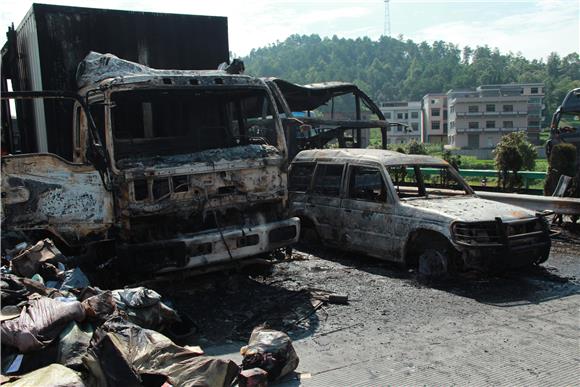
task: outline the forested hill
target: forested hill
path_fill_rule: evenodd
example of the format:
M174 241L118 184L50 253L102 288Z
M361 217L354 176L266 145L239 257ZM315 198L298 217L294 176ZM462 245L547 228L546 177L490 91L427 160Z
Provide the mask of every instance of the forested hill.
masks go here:
M375 42L369 38L347 39L334 37L321 39L318 35L292 35L284 41L263 48L255 49L244 60L247 73L256 76L272 76L303 84L333 80L354 82L377 102L391 100L418 100L428 92L445 92L452 88L474 88L482 84L492 84L516 82L544 82L546 87L546 110L547 126L551 115L569 89L580 86L580 60L578 52L562 57L553 52L546 60L529 60L520 55L502 53L486 46L473 48L468 47L460 48L452 44L441 41L430 44L423 42L418 44L410 40L405 41L384 37Z

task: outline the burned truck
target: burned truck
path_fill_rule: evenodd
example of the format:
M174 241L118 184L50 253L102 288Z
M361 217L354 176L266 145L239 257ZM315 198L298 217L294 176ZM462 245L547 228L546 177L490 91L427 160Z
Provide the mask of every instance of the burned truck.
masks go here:
M287 216L287 150L281 121L271 92L263 80L222 70L193 71L185 70L157 70L107 54L90 53L79 65L77 76L80 97L56 93L5 93L1 98L14 97L73 98L73 162L50 153L22 154L2 157L2 227L6 230L49 235L72 251L103 251L103 245L112 246L121 263L132 270L154 272L172 271L226 262L273 251L296 242L299 235L299 219Z
M279 111L284 116L283 120L290 159L303 150L329 147L350 148L368 148L371 131L376 130L379 134L380 140L378 145L383 149L387 149L387 132L389 128L407 126L400 123L387 121L379 108L372 99L354 84L336 81L303 85L293 83L277 78L264 78L265 81L272 91L276 99Z

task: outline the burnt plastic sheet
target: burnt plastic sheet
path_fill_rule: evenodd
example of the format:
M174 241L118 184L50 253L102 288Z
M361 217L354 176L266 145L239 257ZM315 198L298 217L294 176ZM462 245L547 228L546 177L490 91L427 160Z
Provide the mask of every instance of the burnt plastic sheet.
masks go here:
M85 358L85 364L89 369L93 378L92 383L98 386L136 386L144 384L149 380L154 379L159 385L166 381L171 385L180 386L230 386L238 374L239 370L235 362L201 356L190 350L175 344L167 337L155 331L141 328L118 317L108 321L95 331L88 354Z
M80 324L73 321L68 324L59 336L58 349L58 363L62 364L72 369L80 371L82 368L83 363L82 359L88 349L93 332L93 327L89 324Z
M23 301L27 300L30 293L26 287L19 278L13 275L7 274L3 274L0 280L1 304L3 307L7 305L15 305Z
M116 303L117 308L121 315L125 316L128 321L136 324L144 328L155 329L159 329L164 326L167 326L176 321L180 320L176 312L161 302L161 295L154 291L143 287L113 290L113 297Z
M50 239L45 239L40 241L33 246L23 251L11 260L11 266L14 273L21 276L30 278L31 277L38 272L42 263L63 258L63 256Z
M28 293L28 298L36 297L36 295L48 297L52 298L63 297L66 295L56 289L47 287L42 283L38 281L28 278L18 277L14 275L10 274L5 274L1 276L3 279L8 278L12 281L19 284L23 285L27 289Z
M100 324L104 322L114 315L117 311L116 305L111 291L105 291L87 298L82 301L88 320Z
M24 306L19 317L2 322L0 330L2 343L16 347L21 353L25 353L43 348L53 341L70 321L82 321L85 317L85 310L79 301L69 302L62 302L44 297L30 300L28 304Z
M47 387L55 387L59 386L74 387L84 387L85 384L79 375L71 369L59 364L52 364L50 365L16 378L6 378L9 380L5 383L2 383L3 386L20 387L40 386Z
M291 339L286 333L259 326L255 328L252 332L248 345L241 348L240 352L244 358L242 364L244 370L255 368L260 368L268 372L268 379L272 381L283 377L296 369L299 363L299 359L293 347Z
M73 289L83 289L91 285L90 284L88 279L79 267L72 269L64 271L63 276L63 281L58 290L65 290L69 291Z

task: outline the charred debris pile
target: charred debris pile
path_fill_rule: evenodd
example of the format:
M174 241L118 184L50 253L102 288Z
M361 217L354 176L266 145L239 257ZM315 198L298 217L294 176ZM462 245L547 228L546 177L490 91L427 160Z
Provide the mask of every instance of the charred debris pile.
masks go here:
M91 284L91 273L86 274L72 263L71 257L64 256L49 238L34 244L23 242L9 249L3 245L1 275L1 296L2 384L15 386L34 385L106 386L111 385L177 386L200 385L216 386L245 385L267 385L268 381L291 377L298 364L298 357L287 334L264 326L248 328L247 336L251 332L248 345L241 348L243 363L238 365L234 361L205 355L201 347L175 344L195 334L197 326L187 315L179 313L171 302L165 299L155 290L142 286L105 290Z

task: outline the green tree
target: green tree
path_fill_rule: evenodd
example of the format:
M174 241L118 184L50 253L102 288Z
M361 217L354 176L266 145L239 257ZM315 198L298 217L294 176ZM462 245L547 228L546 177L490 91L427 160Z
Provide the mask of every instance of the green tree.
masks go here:
M301 84L330 81L360 82L364 91L379 102L394 100L418 100L428 92L444 92L453 88L474 88L482 84L522 82L543 82L545 86L545 116L549 119L567 91L580 85L580 58L578 52L563 56L553 53L545 61L525 59L521 54L505 53L489 47L465 47L461 49L454 45L443 41L417 43L412 41L383 36L376 41L367 38L349 39L335 37L329 38L316 35L292 35L284 41L253 50L244 60L247 72L252 75L268 77L278 77Z
M521 187L522 182L518 172L522 170L533 170L537 153L534 146L528 142L525 132L513 132L503 136L497 145L494 151L494 160L496 168L498 172L498 185L501 185L502 189L511 191Z

